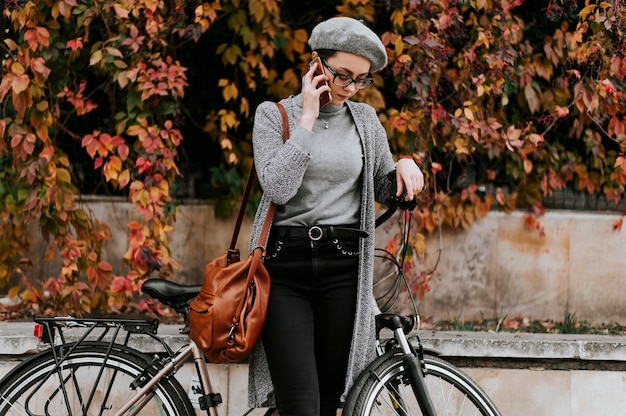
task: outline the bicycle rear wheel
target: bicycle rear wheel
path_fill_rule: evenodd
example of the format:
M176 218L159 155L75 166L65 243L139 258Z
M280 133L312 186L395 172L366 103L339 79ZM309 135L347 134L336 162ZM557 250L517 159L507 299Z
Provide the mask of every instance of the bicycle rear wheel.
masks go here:
M402 361L402 354L398 351L391 351L372 363L361 375L350 392L345 404L343 416L398 415L407 416L422 415L421 411ZM460 370L444 360L429 354L425 354L425 382L438 416L468 416L472 415L491 416L501 415L492 402L479 386Z
M109 351L110 344L98 342L83 342L59 364L55 361L52 348L40 353L25 361L12 370L0 383L0 416L8 415L12 416L25 415L37 416L112 415L134 395L133 384L138 382L155 374L157 370L151 367L147 356L127 347L116 345ZM137 406L129 410L128 414L157 416L194 415L194 410L188 397L176 379L163 378L151 391L143 408L137 412ZM57 355L67 351L72 345L55 347Z

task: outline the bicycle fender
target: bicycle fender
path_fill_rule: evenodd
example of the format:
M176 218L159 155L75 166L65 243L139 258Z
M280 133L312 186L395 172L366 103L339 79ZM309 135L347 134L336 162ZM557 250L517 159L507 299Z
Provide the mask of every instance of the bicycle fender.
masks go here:
M348 416L353 414L358 394L359 393L374 369L378 368L381 363L391 357L398 355L403 355L402 351L398 348L394 348L379 356L368 365L360 374L357 379L350 388L350 389L343 407L342 415Z
M435 350L428 348L423 348L423 351L424 355L429 355L437 357L441 357L441 353Z

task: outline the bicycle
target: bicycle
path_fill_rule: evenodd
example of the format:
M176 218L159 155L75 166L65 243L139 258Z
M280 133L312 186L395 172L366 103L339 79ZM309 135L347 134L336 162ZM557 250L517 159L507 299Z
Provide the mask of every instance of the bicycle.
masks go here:
M221 395L213 390L204 356L192 340L175 352L157 334L159 320L111 319L84 319L72 317L34 318L36 334L47 348L19 364L0 381L0 416L33 415L192 415L196 413L189 396L175 377L176 372L189 360L193 360L199 380L191 389L197 398L200 409L210 416L218 416L217 406L222 402ZM472 415L501 416L494 404L478 385L460 370L423 347L416 332L412 332L419 315L405 317L394 313L382 313L376 317L378 357L361 374L351 389L343 408L343 416L392 415L411 416ZM171 307L187 321L188 305L200 290L200 285L187 286L160 279L149 279L143 285L143 292ZM150 356L130 346L129 341L136 335L149 336L163 347L163 353ZM413 207L403 207L400 199L377 220L377 226L391 216L398 206L405 210ZM383 341L380 333L385 329L391 330L394 336ZM81 328L81 333L74 341L70 334L72 328ZM401 264L396 263L400 277L405 280ZM271 415L275 409L268 409L266 416Z

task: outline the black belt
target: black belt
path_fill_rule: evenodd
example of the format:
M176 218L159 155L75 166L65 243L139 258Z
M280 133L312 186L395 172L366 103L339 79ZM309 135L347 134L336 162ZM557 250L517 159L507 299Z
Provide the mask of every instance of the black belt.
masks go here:
M309 239L312 241L318 241L323 239L336 238L364 238L368 236L368 233L356 228L350 228L339 226L315 226L309 227L287 226L276 226L272 228L272 232L276 233L277 236L281 237L304 238Z

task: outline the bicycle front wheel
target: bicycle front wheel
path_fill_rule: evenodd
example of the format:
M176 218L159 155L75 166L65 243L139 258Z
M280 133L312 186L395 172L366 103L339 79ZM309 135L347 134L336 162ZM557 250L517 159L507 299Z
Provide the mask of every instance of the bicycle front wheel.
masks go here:
M136 386L155 374L157 370L150 366L148 357L132 349L117 344L109 351L110 344L97 342L82 342L58 364L52 352L58 355L66 353L71 345L62 346L42 352L25 361L12 370L0 383L0 416L8 415L13 416L24 415L37 416L114 415L135 393ZM164 378L152 388L149 394L129 410L128 414L159 416L190 415L195 413L186 393L175 379Z
M343 416L397 415L406 416L422 415L418 401L414 394L402 360L402 354L398 352L390 352L382 357L365 370L352 389L346 401ZM425 354L425 382L435 409L437 416L478 416L500 416L499 412L489 398L476 383L460 370L448 362L430 354Z

